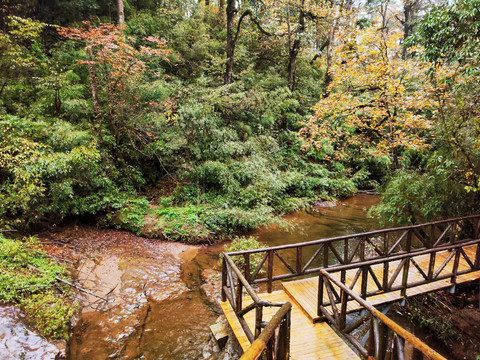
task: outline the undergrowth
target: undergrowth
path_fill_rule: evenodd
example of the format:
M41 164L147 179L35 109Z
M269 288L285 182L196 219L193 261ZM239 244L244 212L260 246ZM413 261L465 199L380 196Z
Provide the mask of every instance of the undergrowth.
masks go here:
M63 288L56 278L68 279L68 275L64 266L59 265L55 262L46 258L38 245L38 241L32 237L21 240L7 239L0 233L0 302L19 304L24 310L28 319L42 335L49 337L68 339L69 335L69 323L78 305L70 300L68 288Z

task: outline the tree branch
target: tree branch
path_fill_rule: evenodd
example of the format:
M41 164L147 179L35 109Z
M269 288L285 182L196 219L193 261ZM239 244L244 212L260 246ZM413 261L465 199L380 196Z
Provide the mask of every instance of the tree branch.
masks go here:
M239 36L241 28L241 24L245 17L250 16L251 19L262 33L268 36L279 36L274 34L273 34L265 30L254 16L252 11L248 8L240 17L237 25L237 29L234 41L235 44Z

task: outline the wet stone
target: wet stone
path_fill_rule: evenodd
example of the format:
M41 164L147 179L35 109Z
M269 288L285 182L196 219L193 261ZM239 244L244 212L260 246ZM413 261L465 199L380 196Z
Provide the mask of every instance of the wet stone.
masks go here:
M8 305L0 305L0 360L14 359L35 360L46 360L63 358L65 351L65 343L57 340L56 345L50 343L42 337L28 329L24 324L21 311L17 307Z

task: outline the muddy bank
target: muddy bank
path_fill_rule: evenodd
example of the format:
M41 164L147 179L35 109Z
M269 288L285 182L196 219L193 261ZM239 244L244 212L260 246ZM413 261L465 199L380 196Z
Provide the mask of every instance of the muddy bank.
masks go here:
M476 360L480 350L480 315L478 291L479 286L477 282L458 286L455 293L451 294L448 290L439 291L435 293L419 296L408 299L405 307L396 306L396 313L392 314L392 318L417 336L448 359L457 360Z

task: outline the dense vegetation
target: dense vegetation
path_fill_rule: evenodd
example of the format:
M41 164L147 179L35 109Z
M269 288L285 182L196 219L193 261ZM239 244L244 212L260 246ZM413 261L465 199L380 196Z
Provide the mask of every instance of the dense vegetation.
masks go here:
M76 309L76 305L69 296L70 288L59 280L67 279L65 267L58 265L55 261L47 259L45 253L41 251L35 238L28 238L21 240L7 239L0 233L0 302L20 304L22 306L28 318L43 335L58 338L68 339L69 331L68 324Z
M219 235L245 232L276 219L280 214L310 207L316 200L348 197L361 188L381 187L384 202L373 211L387 222L406 223L477 212L480 168L478 134L480 1L460 0L435 6L421 0L405 0L401 8L384 1L370 1L358 7L351 2L289 1L252 1L239 4L232 0L213 2L151 0L27 1L13 0L1 6L0 27L0 226L21 228L41 223L51 224L73 216L93 216L106 225L126 228L145 235L192 242L208 241Z

